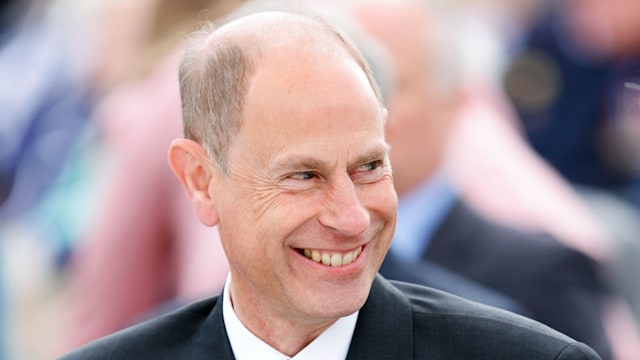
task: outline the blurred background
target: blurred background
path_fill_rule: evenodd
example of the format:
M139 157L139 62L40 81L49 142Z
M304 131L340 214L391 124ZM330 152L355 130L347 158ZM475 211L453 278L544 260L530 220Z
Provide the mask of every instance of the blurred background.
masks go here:
M0 10L0 359L47 359L103 335L198 298L215 294L221 289L228 269L215 231L198 224L185 195L167 165L166 154L170 140L182 135L176 71L183 40L200 22L222 17L244 2L239 0L83 0L2 0ZM455 46L458 72L479 99L450 130L444 167L470 204L491 219L524 229L548 232L601 265L602 274L615 296L610 319L608 331L616 359L633 360L640 351L640 66L640 3L636 0L450 0L444 1L454 14L447 37Z

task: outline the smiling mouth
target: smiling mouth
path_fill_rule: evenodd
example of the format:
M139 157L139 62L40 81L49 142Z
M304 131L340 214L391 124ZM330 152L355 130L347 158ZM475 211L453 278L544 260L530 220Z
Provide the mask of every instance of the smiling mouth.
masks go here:
M363 246L359 246L358 248L352 251L342 253L338 252L328 252L315 250L305 249L299 249L299 252L306 257L314 261L328 266L337 267L346 265L350 264L359 256L362 251Z

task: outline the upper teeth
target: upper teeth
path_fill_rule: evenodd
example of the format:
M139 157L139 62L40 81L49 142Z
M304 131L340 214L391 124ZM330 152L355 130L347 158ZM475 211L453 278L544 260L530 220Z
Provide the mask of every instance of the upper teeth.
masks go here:
M304 254L307 258L311 259L316 262L331 266L340 266L349 264L353 262L362 251L362 245L355 250L350 252L345 253L329 252L325 252L314 250L304 249Z

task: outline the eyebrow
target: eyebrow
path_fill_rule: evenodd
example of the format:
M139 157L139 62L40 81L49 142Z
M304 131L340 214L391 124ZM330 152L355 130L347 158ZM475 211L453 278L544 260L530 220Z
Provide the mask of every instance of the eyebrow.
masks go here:
M302 156L294 155L288 157L277 163L273 167L273 169L279 172L298 171L303 169L308 170L317 170L322 168L326 166L324 162L316 158L308 156Z
M383 159L387 157L390 149L390 145L386 142L382 142L377 144L369 150L362 155L363 156L358 157L354 164L350 164L350 166L355 165L364 164L369 162L378 160Z
M292 155L284 158L280 161L277 161L271 169L280 172L295 171L306 170L321 170L331 167L328 163L314 156L300 155ZM361 155L357 157L355 161L349 163L348 167L349 169L355 166L377 160L386 158L391 147L385 142L381 142L376 144Z

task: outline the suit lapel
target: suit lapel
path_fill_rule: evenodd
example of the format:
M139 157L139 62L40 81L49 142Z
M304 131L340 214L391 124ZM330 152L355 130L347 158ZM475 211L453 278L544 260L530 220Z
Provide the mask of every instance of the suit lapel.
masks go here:
M193 354L190 358L199 359L230 360L234 360L235 358L229 342L224 323L222 307L223 294L220 294L217 298L213 308L194 339Z
M412 312L408 299L379 274L374 281L368 299L360 312L351 344L347 357L348 360L371 359L394 359L409 359L413 357L413 335Z

